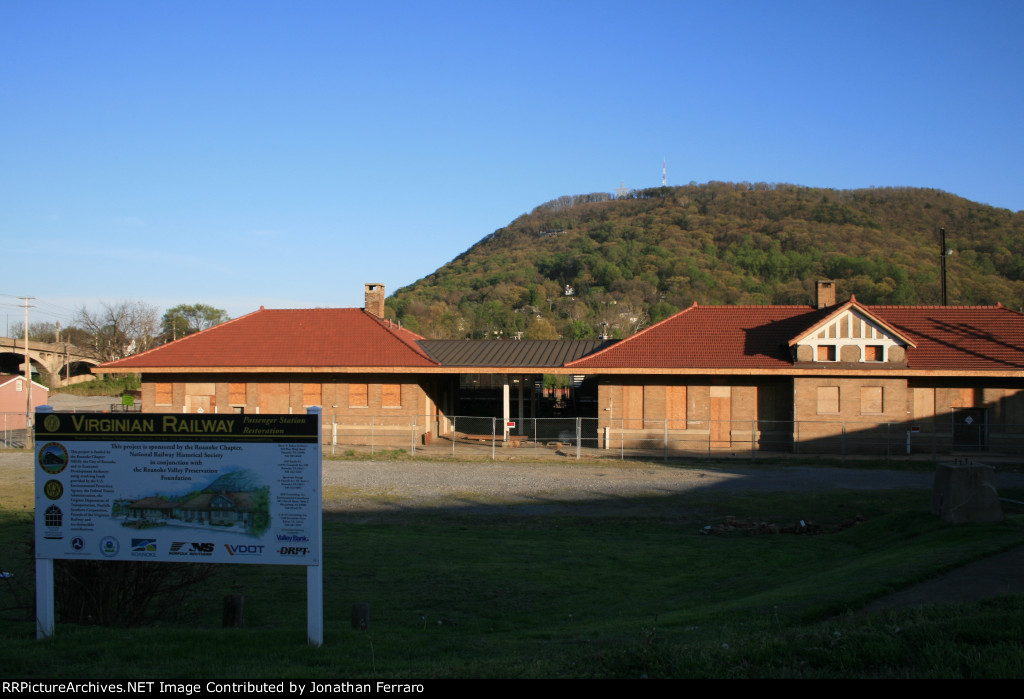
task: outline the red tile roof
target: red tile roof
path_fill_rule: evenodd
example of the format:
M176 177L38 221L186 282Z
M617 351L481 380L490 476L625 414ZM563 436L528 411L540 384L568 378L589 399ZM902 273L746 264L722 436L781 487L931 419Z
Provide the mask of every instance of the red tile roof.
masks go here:
M632 367L639 368L783 368L792 366L787 341L829 314L830 309L819 310L806 306L701 306L695 305L608 348L568 364L569 367L592 368Z
M105 364L104 368L140 369L206 367L427 367L438 365L415 343L423 337L388 322L381 320L361 309L262 309L143 353Z
M834 312L836 307L820 309L804 306L701 306L695 305L611 347L565 365L580 368L622 368L767 369L793 367L788 342ZM912 369L981 370L1024 370L1024 315L999 306L950 307L934 306L862 306L855 304L907 337L916 346L907 348L908 367Z
M435 367L443 365L430 357L418 342L424 338L358 309L264 309L146 352L103 365L105 369L141 370L234 367ZM695 305L633 336L580 359L566 363L565 367L585 369L785 369L793 366L789 342L835 312L837 307L818 309L806 306L701 306ZM952 307L932 306L865 306L853 304L898 332L915 345L907 349L908 368L971 371L1024 370L1024 315L999 306Z
M908 366L915 369L1014 370L1024 369L1024 315L1001 306L870 306L871 312L903 332L917 347L907 350Z

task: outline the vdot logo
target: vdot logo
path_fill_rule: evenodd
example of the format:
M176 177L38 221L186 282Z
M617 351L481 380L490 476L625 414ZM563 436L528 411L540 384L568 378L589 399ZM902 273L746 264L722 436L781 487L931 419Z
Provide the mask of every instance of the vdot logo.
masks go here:
M262 555L265 545L239 544L235 545L229 544L224 544L230 555L234 556L253 555Z

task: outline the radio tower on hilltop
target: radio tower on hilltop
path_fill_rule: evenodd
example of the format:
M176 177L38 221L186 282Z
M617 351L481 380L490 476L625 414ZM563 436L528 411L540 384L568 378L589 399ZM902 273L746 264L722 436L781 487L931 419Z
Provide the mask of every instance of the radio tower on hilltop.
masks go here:
M667 186L667 162L665 158L663 158L662 179L662 185L663 187Z

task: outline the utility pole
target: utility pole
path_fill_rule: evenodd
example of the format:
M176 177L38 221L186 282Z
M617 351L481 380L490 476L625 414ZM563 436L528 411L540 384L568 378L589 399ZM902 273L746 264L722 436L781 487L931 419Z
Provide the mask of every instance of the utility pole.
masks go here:
M27 379L26 416L26 435L25 444L26 448L31 448L34 446L33 441L33 421L32 385L31 364L29 350L29 319L28 312L30 300L34 300L34 297L21 297L24 302L24 335L25 377Z
M941 248L940 252L941 262L941 306L947 306L947 266L946 259L948 254L946 246L946 233L944 228L940 228L940 244Z

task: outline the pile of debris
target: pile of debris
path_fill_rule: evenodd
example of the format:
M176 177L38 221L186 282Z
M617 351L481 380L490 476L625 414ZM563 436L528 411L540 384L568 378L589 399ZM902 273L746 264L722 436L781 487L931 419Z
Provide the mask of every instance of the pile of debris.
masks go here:
M787 534L812 535L830 533L846 529L867 520L859 514L845 521L830 531L810 521L802 519L795 523L787 524L778 524L764 521L744 520L732 516L726 517L723 523L718 525L707 525L701 529L701 533L706 535L713 534L723 534L740 531L750 534L760 535L765 534Z

